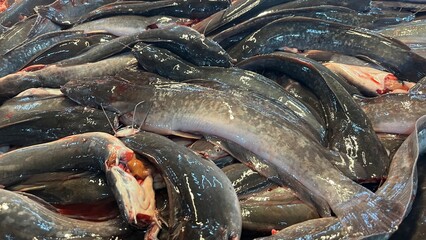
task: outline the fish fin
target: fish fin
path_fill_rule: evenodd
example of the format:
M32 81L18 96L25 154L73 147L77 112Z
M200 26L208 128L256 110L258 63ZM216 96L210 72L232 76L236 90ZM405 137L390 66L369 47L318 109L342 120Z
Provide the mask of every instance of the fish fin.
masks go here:
M26 119L21 120L8 123L7 123L0 125L0 129L1 128L9 127L14 125L28 122L38 120L39 120L43 117L37 116L33 116L35 117L30 117Z
M34 9L35 12L40 16L48 19L57 24L64 25L66 25L63 21L59 20L61 18L60 14L56 9L49 6L36 6Z
M16 185L12 187L9 188L10 190L22 192L34 191L43 190L46 188L46 185L23 185L19 184L21 185Z
M350 238L361 238L377 236L384 236L389 235L396 231L404 216L404 212L403 208L400 204L388 200L369 191L362 189L355 197L344 203L338 204L333 210L336 214L346 229Z
M42 205L49 210L54 212L58 213L58 209L56 208L52 205L46 201L41 198L29 193L23 192L15 192L19 194L27 197L35 202L36 202Z
M173 135L185 138L194 139L201 139L202 137L202 136L194 134L178 131L171 131L170 134Z

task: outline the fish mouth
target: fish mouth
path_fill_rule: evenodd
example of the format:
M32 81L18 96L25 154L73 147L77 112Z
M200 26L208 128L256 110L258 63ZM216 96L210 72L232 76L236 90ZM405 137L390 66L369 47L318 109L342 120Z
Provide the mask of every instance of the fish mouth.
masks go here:
M148 174L143 181L139 180L139 181L130 173L123 169L122 166L113 166L106 170L106 174L108 181L111 185L117 202L122 214L127 221L132 225L138 228L146 228L146 227L154 224L158 224L156 207L155 202L155 193L153 187L153 178Z

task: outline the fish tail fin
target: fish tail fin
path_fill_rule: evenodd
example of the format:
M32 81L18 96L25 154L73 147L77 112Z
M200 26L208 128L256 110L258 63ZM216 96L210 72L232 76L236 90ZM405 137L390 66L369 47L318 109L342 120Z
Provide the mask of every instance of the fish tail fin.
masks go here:
M358 238L361 237L386 236L391 234L397 230L398 226L404 218L404 213L403 208L400 204L388 200L369 191L362 191L349 201L339 205L336 209L333 209L348 233L350 237Z

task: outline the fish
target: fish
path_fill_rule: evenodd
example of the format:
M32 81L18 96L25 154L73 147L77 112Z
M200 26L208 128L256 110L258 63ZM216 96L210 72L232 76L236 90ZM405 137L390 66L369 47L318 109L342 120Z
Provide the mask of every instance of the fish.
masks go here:
M164 137L153 133L145 132L140 132L132 136L126 137L121 139L127 146L146 159L155 165L161 173L167 184L169 211L169 217L167 224L169 231L170 239L239 239L241 232L241 215L237 196L229 180L214 163L203 159L185 147L177 144L170 140ZM211 207L206 208L207 205Z
M409 89L415 85L415 83L403 81L399 81L394 75L388 72L375 69L374 68L359 66L337 63L330 62L328 63L324 63L324 66L331 70L335 73L344 77L350 83L356 86L364 95L371 96L376 96L387 93L408 93Z
M67 26L72 25L77 22L80 18L82 16L97 8L110 3L116 2L118 0L76 0L72 1L55 0L51 4L43 6L39 6L35 8L35 12L39 15L50 20L55 23L61 25Z
M0 189L0 197L1 209L0 214L1 218L0 223L1 238L23 239L40 238L48 239L67 238L97 238L109 238L113 236L120 237L125 237L131 231L124 221L118 218L106 221L98 222L78 220L69 218L48 209L45 206L25 195L3 189Z
M27 36L32 27L36 20L36 18L34 17L29 17L17 23L11 28L6 31L0 35L0 55L2 55L21 44L27 40Z
M25 66L40 65L44 65L53 64L59 62L63 60L77 56L87 51L93 47L99 44L110 41L116 37L110 34L96 33L89 33L88 35L80 38L77 38L59 43L44 51L38 54L34 57L32 61Z
M395 153L401 145L404 140L406 139L407 135L396 134L378 133L377 134L378 136L382 144L383 144L387 151L391 159L392 159Z
M49 173L32 175L30 178L18 184L8 187L8 190L26 192L35 195L52 204L64 205L73 204L79 204L93 202L110 198L113 196L110 186L108 186L105 177L103 174L91 172L83 172L79 173L73 172L51 172Z
M290 188L277 187L271 190L268 190L252 194L246 199L240 201L241 210L243 218L243 229L258 232L269 233L273 230L279 230L290 226L294 224L312 219L319 218L319 216L317 212L309 206L303 203Z
M130 54L126 54L122 55L119 55L100 61L94 63L90 63L72 66L66 66L62 67L56 64L49 65L39 70L28 72L22 71L8 75L4 77L0 78L0 100L12 97L27 89L35 87L43 87L58 88L71 79L87 78L98 76L114 75L137 60Z
M354 2L350 0L319 0L315 1L305 0L296 0L285 3L272 7L266 11L271 11L284 9L284 8L288 9L304 7L315 6L328 5L341 6L355 10L359 12L363 12L369 10L370 8L370 1L366 0L362 0L360 1Z
M145 204L154 201L156 197L147 190L152 190L152 177L148 176L140 185L132 174L141 169L137 168L133 170L128 164L135 158L135 153L124 145L121 141L108 133L98 132L91 132L80 134L72 135L52 142L34 145L22 148L0 155L0 184L6 187L16 184L29 178L34 174L38 174L59 171L84 170L101 171L105 173L106 177L121 211L122 215L127 222L138 227L145 227L155 221L154 211ZM146 221L139 221L142 219Z
M224 167L222 170L231 181L235 191L238 195L239 199L244 198L248 195L254 194L263 190L270 188L274 186L274 184L264 177L258 173L252 170L243 164L241 163L236 163Z
M93 48L85 53L73 58L67 60L61 61L60 65L74 65L98 60L117 53L129 48L136 43L142 41L148 44L153 44L169 50L181 56L185 59L194 64L200 66L214 66L227 67L231 66L231 58L217 43L205 37L188 27L176 25L162 28L163 29L152 29L148 31L144 31L126 36L120 37L106 43Z
M63 31L59 32L54 32L45 34L38 37L6 53L2 56L0 56L0 78L20 70L30 62L32 58L42 51L47 49L56 44L63 41L84 36L84 34L80 31Z
M112 134L113 133L108 120L113 121L115 115L110 112L102 111L97 109L80 106L63 96L49 96L43 95L41 96L25 96L12 98L0 106L0 134L2 137L0 140L0 145L6 145L27 146L51 141L71 135L87 132L100 131Z
M216 30L219 30L225 28L230 25L234 24L249 18L259 12L266 8L282 3L291 1L289 0L264 0L260 1L254 0L238 0L231 5L227 8L210 15L202 21L194 25L193 28L201 33L207 35Z
M78 22L82 22L114 15L141 15L145 16L164 15L184 18L201 19L209 16L212 14L229 6L230 2L227 0L211 0L207 1L191 0L184 0L180 1L170 0L160 0L162 1L145 2L135 1L119 2L108 4L82 16Z
M49 4L53 2L53 0L19 0L21 1L17 1L9 7L4 12L0 13L0 25L2 25L6 27L10 27L24 18L27 17L31 16L35 14L34 9L36 6Z
M374 131L382 133L402 134L409 135L414 129L417 119L426 114L426 101L401 93L403 94L387 94L373 98L356 97L355 99L370 120L372 124Z
M381 235L395 231L401 220L394 220L393 216L400 216L401 206L376 195L348 178L331 164L327 158L328 151L318 144L283 122L277 123L261 113L249 107L236 97L230 98L226 93L190 84L177 84L150 86L138 86L120 81L110 82L101 81L89 82L70 81L61 88L64 94L80 104L91 106L102 104L106 109L113 110L120 114L134 114L134 119L145 131L153 131L160 134L171 134L175 132L185 132L219 136L234 142L262 157L270 167L275 167L282 177L292 178L298 181L320 199L324 199L348 231L348 237L361 237ZM139 103L137 111L134 111L135 105ZM111 89L120 89L120 91L111 91Z
M307 123L307 127L310 131L309 134L313 134L315 139L321 142L325 133L324 124L322 118L315 114L315 110L312 110L283 89L280 85L273 81L260 75L250 71L246 71L238 68L232 68L220 69L217 67L197 67L186 62L177 56L164 49L158 48L143 44L136 44L134 48L133 52L139 63L143 67L148 71L157 73L165 77L178 81L202 78L202 79L211 80L231 86L254 92L271 99L291 110L298 117L303 121Z
M353 56L362 55L387 69L400 79L409 81L416 82L426 75L426 71L424 67L426 63L426 59L410 51L407 46L393 40L366 30L365 29L359 30L354 27L322 20L302 17L294 17L275 20L248 36L228 51L231 56L239 61L243 60L255 55L271 53L276 50L285 46L302 50L308 50L312 49L333 51Z
M407 23L403 23L396 25L386 26L382 28L374 30L379 33L385 35L389 37L395 38L408 45L413 44L421 43L425 43L424 35L426 34L426 19L422 19L420 20L415 20Z
M366 115L341 84L342 80L327 68L317 62L297 54L287 53L280 52L280 53L258 56L253 57L238 64L239 67L253 71L264 71L271 70L285 74L295 80L300 82L314 92L321 102L326 114L328 131L326 137L329 149L341 152L349 158L338 159L330 159L336 167L353 180L364 181L375 181L385 176L389 165L389 159L385 150L376 135L371 124Z
M125 15L123 16L114 16L95 20L76 25L74 25L70 30L81 30L87 32L103 30L110 34L117 36L124 36L134 34L148 29L154 25L158 28L175 24L183 19L165 16L157 16L148 17L133 15Z
M228 156L228 153L219 147L211 143L205 139L199 139L190 145L188 148L201 156L206 159L210 160L214 162L214 161L222 158Z

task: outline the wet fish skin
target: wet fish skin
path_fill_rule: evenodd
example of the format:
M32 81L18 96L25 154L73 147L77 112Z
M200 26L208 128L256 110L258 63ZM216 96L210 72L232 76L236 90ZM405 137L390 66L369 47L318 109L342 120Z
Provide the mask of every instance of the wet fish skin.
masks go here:
M10 27L21 20L24 17L28 17L35 14L34 9L37 6L49 4L53 2L53 0L20 0L22 1L18 1L13 4L5 11L0 14L0 25L2 25L6 27Z
M340 83L339 77L334 74L324 66L317 62L296 54L286 53L276 53L267 55L257 56L239 63L238 67L254 71L274 70L283 73L295 80L299 81L315 93L320 100L324 108L326 115L328 127L328 134L326 138L330 149L335 151L339 151L349 156L349 158L343 159L332 159L334 165L346 174L350 179L365 181L375 181L385 176L389 164L389 160L385 150L381 144L366 116L350 95L343 87Z
M12 27L0 35L0 55L2 55L21 44L27 40L27 36L32 27L36 20L36 18L34 17L29 17L17 23Z
M270 53L284 46L306 50L311 49L334 51L354 56L359 55L365 56L383 66L393 73L402 80L406 80L416 82L426 75L426 71L424 67L426 60L418 55L408 50L407 47L388 38L363 30L361 31L349 26L316 19L300 17L293 17L276 20L266 25L246 38L228 51L230 55L239 61L255 55Z
M314 142L288 127L284 129L283 124L278 125L266 117L247 106L236 98L230 98L218 91L188 84L159 85L154 87L137 86L121 82L112 83L102 82L85 83L74 81L68 83L62 87L62 91L73 100L83 104L96 105L102 104L107 109L115 110L122 114L133 113L133 109L136 104L143 101L135 115L136 122L142 123L143 130L154 131L161 134L170 134L176 131L214 135L231 140L252 151L266 160L283 175L290 175L299 181L310 190L313 194L324 198L349 232L349 236L358 237L373 236L379 234L385 234L395 231L395 227L400 224L400 220L394 220L394 215L399 215L402 207L379 197L346 177L329 162L323 148ZM110 92L117 87L122 90Z
M62 205L83 203L94 202L111 197L113 196L109 185L107 185L105 177L101 173L85 172L79 173L71 172L54 172L50 173L34 175L25 181L13 186L9 186L8 190L28 192L35 195L52 204L57 204Z
M372 124L374 131L384 133L404 134L409 135L414 129L417 119L426 114L426 104L425 100L415 98L405 94L386 94L373 98L364 98L360 97L354 98L370 120Z
M235 164L231 164L221 169L227 176L230 179L237 194L240 199L244 197L253 193L260 192L275 185L270 182L264 177L258 173L252 170L240 162Z
M79 20L81 16L97 8L110 3L116 2L118 0L85 0L69 1L57 0L52 3L48 5L35 8L36 12L43 17L47 18L58 24L63 25L71 25L75 23Z
M34 56L40 52L49 48L53 45L63 41L84 36L84 33L77 31L62 31L60 32L54 32L42 35L33 40L22 45L12 50L0 57L0 77L2 77L15 72L22 69Z
M272 7L267 10L268 11L280 10L284 8L288 9L304 7L315 6L328 5L341 6L355 10L359 12L363 12L370 9L370 1L368 0L362 0L355 2L354 2L350 0L319 0L315 1L305 0L295 0Z
M181 146L162 136L153 133L145 132L141 132L132 136L121 139L125 144L136 152L150 161L160 170L167 184L170 217L168 221L169 232L172 239L239 239L241 232L241 216L238 199L230 181L226 177L212 162L203 159L183 146ZM206 204L211 207L205 208ZM182 176L178 178L175 176Z
M115 116L112 112L104 112L97 109L80 106L63 96L53 97L15 97L5 102L0 108L0 134L2 137L0 140L0 145L6 144L10 145L25 146L47 142L71 135L87 132L100 131L113 134L113 130L109 124L108 119L112 122Z
M68 218L49 210L44 206L25 196L8 190L0 189L0 202L2 206L6 206L0 213L1 219L0 230L2 238L30 239L34 237L46 239L63 238L101 237L123 236L129 233L129 229L122 219L115 219L101 222L85 221Z
M109 75L114 75L137 60L130 54L125 54L109 58L98 62L79 65L62 67L58 65L51 65L39 70L31 72L19 72L0 78L0 101L14 96L26 89L36 87L45 87L58 88L69 80L74 79L97 77Z
M125 15L127 14L148 16L163 15L186 18L197 19L205 18L216 12L229 6L230 2L226 0L210 0L206 1L192 0L184 0L180 1L170 0L164 0L160 1L147 2L133 1L129 1L112 3L99 8L81 17L79 21L81 22L114 15Z
M324 122L321 117L315 115L315 111L311 109L287 92L277 83L259 74L250 71L246 71L238 68L234 68L202 67L197 67L186 62L172 53L164 49L158 48L144 44L138 44L134 46L133 53L138 60L140 65L149 71L154 72L171 79L179 81L198 78L215 81L220 83L252 92L273 100L277 102L277 105L282 105L294 112L299 121L306 123L310 133L316 139L321 142L325 134Z
M263 0L259 1L255 0L239 0L234 3L227 8L209 16L199 23L195 24L193 27L198 31L203 34L208 35L212 32L216 30L220 31L227 28L225 27L239 22L250 18L264 9L284 2L288 2L291 0L280 0L276 1L272 0Z
M274 189L252 194L246 199L240 201L243 219L243 229L259 232L266 232L270 233L272 229L279 230L288 227L294 224L316 218L319 218L318 213L309 206L300 201L294 192L288 188L279 187Z
M57 63L63 60L77 56L89 50L95 46L110 41L116 37L109 34L98 33L93 34L89 34L80 38L77 38L59 43L46 50L37 55L27 66L42 64L44 65Z

